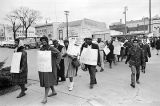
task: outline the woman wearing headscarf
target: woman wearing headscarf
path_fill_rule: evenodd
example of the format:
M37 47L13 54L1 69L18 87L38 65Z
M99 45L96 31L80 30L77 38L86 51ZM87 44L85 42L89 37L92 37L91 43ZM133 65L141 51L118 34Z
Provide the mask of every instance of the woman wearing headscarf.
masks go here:
M61 55L59 51L55 47L51 47L49 44L48 39L47 37L41 37L40 40L42 44L42 47L39 49L42 51L51 51L51 60L52 68L52 72L39 72L40 84L41 87L45 87L45 95L43 101L42 99L42 103L45 103L43 104L47 103L47 97L51 97L52 96L57 95L56 90L55 92L54 85L58 84L57 83L57 68L59 68L59 64L61 59ZM48 94L50 87L52 91L52 92L49 96Z
M69 91L72 91L74 85L73 78L74 77L76 76L76 67L73 67L72 63L72 59L77 57L72 55L71 55L67 53L69 42L68 40L64 40L64 48L63 46L61 53L62 51L62 58L64 58L64 62L65 74L66 78L69 78L70 82L69 87Z
M20 73L12 73L12 83L15 85L19 85L21 89L21 91L19 95L18 94L17 98L20 98L26 95L25 91L28 89L25 87L25 84L27 84L27 76L28 72L27 57L27 53L24 49L22 42L18 39L15 39L15 47L16 47L14 52L22 52L20 63Z

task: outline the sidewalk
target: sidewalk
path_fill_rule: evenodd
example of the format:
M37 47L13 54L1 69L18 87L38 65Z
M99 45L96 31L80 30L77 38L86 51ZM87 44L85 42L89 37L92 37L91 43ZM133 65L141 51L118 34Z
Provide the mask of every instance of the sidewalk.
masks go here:
M44 88L42 88L39 86L39 82L31 81L28 82L32 84L29 86L25 96L21 98L18 99L15 97L19 94L20 90L18 90L9 94L7 94L3 96L0 97L0 106L43 106L43 103L42 105L41 101L43 98L44 92ZM57 95L52 97L48 97L48 103L44 105L47 106L52 106L50 105L59 106L92 106L94 105L90 104L88 99L87 98L83 98L75 95L58 90L59 87L57 87L62 85L57 85L59 86L55 87L58 94Z
M89 75L88 71L86 72L81 71L83 70L79 70L78 75L74 80L75 84L73 91L69 91L67 86L68 78L66 82L60 82L58 86L55 86L56 92L57 90L57 95L49 98L47 104L44 105L46 106L160 106L160 88L159 84L160 80L159 76L160 74L160 54L159 56L155 55L155 51L152 51L152 57L147 65L146 73L145 74L141 73L140 82L140 84L135 86L137 87L135 88L130 87L130 78L131 72L129 67L123 62L118 62L118 64L113 66L112 70L108 68L108 63L105 64L105 71L101 72L97 72L96 76L98 84L92 89L89 89ZM7 94L3 96L0 96L0 106L45 106L40 102L43 98L44 92L44 88L41 88L38 81L28 80L31 84L28 88L28 89L26 93L28 94L22 98L18 99L15 97L19 94L20 90Z
M80 81L81 80L82 76L80 75L78 75L76 79L75 77L75 86L73 90L74 91L68 91L67 83L69 82L65 81L67 82L59 82L59 85L57 86L55 86L56 92L57 90L57 95L52 97L48 97L48 101L45 105L46 106L83 106L106 106L99 103L95 100L94 101L94 97L92 100L93 93L92 95L92 91L97 91L93 89L94 90L89 89L89 84L87 84L88 80L89 82L89 79L87 79L87 83L86 81ZM15 97L20 93L20 89L11 93L9 93L0 97L0 106L43 106L44 104L41 103L41 101L43 98L44 92L44 88L40 87L39 82L39 81L28 80L28 83L31 85L27 87L28 89L26 93L26 96L23 97L18 99ZM88 72L79 72L87 75L84 76L83 77L88 76ZM83 84L82 82L86 82L86 84L85 83ZM52 91L48 92L51 93L51 92ZM97 88L96 86L95 89ZM82 71L81 69L80 71ZM76 80L80 80L78 81ZM9 99L9 103L8 101Z

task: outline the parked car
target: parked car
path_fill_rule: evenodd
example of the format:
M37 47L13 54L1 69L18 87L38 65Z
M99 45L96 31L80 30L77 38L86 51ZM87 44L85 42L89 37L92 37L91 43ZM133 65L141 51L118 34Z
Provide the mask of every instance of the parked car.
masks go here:
M27 38L23 40L22 41L25 47L25 49L30 49L39 48L40 46L40 42L36 40L33 38Z
M7 41L1 41L0 43L1 48L2 47L15 48L15 44L14 40L11 40Z

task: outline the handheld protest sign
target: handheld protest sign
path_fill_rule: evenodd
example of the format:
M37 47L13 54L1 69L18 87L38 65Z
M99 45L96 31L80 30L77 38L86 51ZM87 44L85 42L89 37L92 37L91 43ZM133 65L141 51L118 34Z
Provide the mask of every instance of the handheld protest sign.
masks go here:
M52 72L52 68L51 59L51 51L37 51L37 71L44 72Z
M12 57L11 67L11 71L9 72L14 73L19 73L20 71L20 65L22 54L22 52L15 52Z

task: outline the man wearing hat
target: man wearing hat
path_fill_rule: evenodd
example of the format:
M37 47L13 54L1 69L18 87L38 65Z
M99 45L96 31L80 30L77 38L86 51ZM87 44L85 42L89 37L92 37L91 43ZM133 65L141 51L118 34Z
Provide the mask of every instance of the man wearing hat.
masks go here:
M129 49L126 61L126 63L125 61L126 65L129 60L129 66L131 69L132 74L131 75L131 84L130 84L134 89L135 87L135 83L136 81L138 85L140 82L139 83L140 72L140 68L141 64L143 67L145 64L145 60L144 55L142 50L139 46L138 41L139 40L135 39L133 41L133 46Z
M89 48L94 49L98 49L98 54L97 65L100 66L101 66L100 59L100 57L99 48L97 44L92 43L92 38L88 37L87 39L86 37L86 44L84 45L82 45L81 50L82 53L84 47L85 48ZM86 68L89 70L90 78L90 89L92 89L95 83L96 84L97 84L96 77L96 66L94 65L90 65L86 64Z

